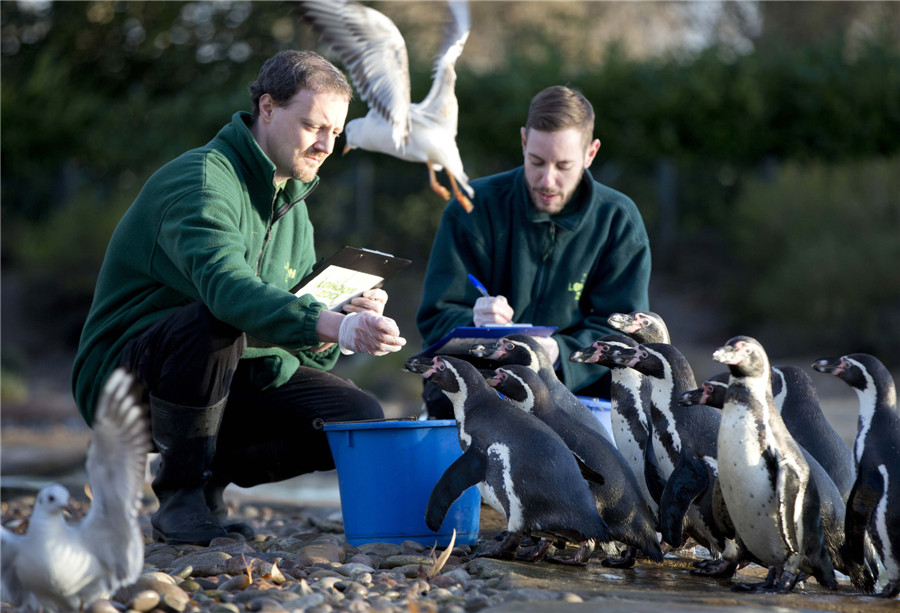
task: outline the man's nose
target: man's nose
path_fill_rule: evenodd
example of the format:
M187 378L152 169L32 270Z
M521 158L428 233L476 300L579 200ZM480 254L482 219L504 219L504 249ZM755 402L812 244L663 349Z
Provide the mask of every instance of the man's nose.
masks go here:
M315 144L317 150L330 155L333 151L336 140L336 136L330 132L325 134L320 135Z

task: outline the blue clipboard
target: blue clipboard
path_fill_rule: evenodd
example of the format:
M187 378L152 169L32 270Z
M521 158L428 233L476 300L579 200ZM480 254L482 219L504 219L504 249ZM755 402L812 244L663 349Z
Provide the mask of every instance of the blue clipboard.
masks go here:
M513 334L523 334L533 336L550 336L557 330L557 326L536 326L529 324L507 324L505 325L479 326L469 326L457 327L433 344L419 353L414 357L431 357L438 354L453 355L467 355L469 350L473 345L493 342L502 337Z

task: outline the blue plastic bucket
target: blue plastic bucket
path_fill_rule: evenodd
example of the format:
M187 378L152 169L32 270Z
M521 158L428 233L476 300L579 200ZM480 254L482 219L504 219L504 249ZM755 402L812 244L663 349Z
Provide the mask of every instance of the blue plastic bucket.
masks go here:
M400 543L408 539L429 546L447 546L455 528L457 544L472 545L478 539L481 497L476 487L469 488L451 507L439 531L433 533L425 523L426 506L433 488L444 472L462 454L458 439L455 420L400 421L389 421L325 423L324 427L336 466L346 540L353 546L371 542Z
M583 396L576 396L580 401L591 410L592 414L601 422L612 437L611 412L611 404L609 400L598 398Z

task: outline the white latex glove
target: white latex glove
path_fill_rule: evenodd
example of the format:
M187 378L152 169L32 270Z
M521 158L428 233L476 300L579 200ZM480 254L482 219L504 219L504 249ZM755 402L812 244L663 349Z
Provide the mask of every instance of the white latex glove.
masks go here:
M364 291L362 295L354 298L344 305L343 310L348 313L359 312L366 310L376 313L378 315L382 315L388 298L387 292L379 288Z
M534 338L544 349L548 355L551 365L555 364L559 356L559 346L556 340L551 336L544 337L536 336Z
M368 310L346 315L341 323L339 331L339 343L342 353L347 354L358 352L378 356L398 351L406 344L406 339L400 336L399 328L393 319L378 315Z
M513 320L514 311L508 303L506 297L502 296L495 296L481 297L477 299L473 308L473 321L476 326L481 326L495 324L508 324Z

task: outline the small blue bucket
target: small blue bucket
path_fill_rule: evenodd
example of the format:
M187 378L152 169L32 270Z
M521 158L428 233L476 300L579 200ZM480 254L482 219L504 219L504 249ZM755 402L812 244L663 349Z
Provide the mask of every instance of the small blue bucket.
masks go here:
M598 398L583 396L577 396L578 400L581 401L604 426L612 436L611 413L611 404L609 400Z
M324 426L337 471L346 541L353 546L371 542L400 543L408 539L427 546L447 546L455 528L457 545L471 545L476 542L479 528L481 497L476 487L469 488L450 508L438 533L432 532L425 523L426 506L433 488L444 472L462 454L458 439L455 420L397 421L328 422Z

